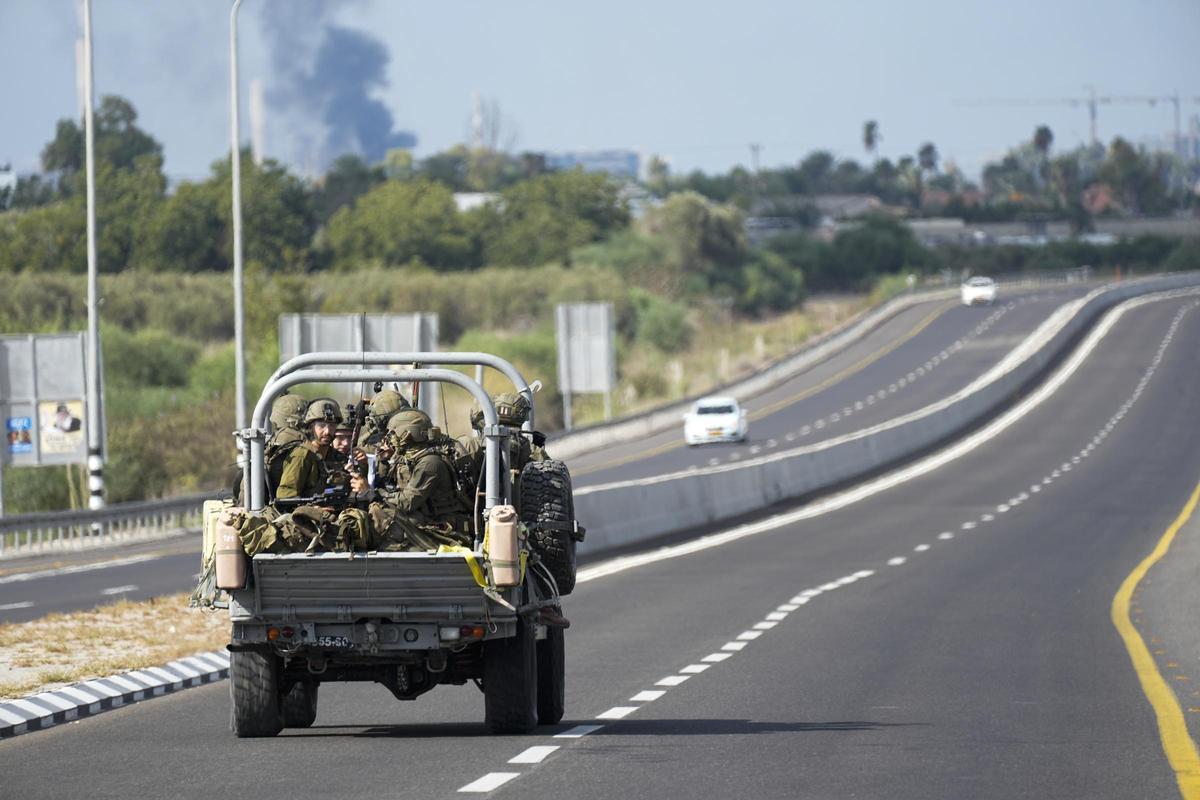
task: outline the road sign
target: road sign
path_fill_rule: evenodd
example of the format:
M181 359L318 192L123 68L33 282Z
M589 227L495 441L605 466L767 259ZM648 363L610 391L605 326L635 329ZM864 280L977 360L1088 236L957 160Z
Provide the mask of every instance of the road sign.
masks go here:
M84 400L86 383L85 358L85 334L35 334L0 336L0 417L5 420L6 447L0 450L0 463L16 466L36 466L58 464L87 463L87 447Z
M281 363L301 354L324 351L367 352L437 351L439 319L436 313L386 314L325 314L305 313L279 315L279 338ZM435 420L440 419L440 390L437 383L423 385L419 406ZM362 388L355 384L334 387L344 400L357 399Z
M611 418L611 392L616 386L615 340L612 305L607 303L580 303L576 304L559 304L556 309L558 357L558 381L564 404L564 426L571 429L571 414L570 399L572 395L582 393L603 393L605 398L605 418Z

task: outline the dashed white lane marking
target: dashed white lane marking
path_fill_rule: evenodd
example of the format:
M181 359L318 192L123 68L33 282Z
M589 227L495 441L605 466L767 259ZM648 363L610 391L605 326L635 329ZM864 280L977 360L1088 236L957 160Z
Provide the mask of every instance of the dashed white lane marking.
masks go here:
M788 604L783 604L777 607L777 612L791 612L797 610L800 606L800 604L790 603L786 603Z
M663 678L655 683L656 686L662 686L673 687L681 684L690 679L691 675L674 675Z
M985 522L989 522L994 521L995 517L994 515L985 513L980 517L980 521Z
M637 710L637 706L616 706L605 711L598 715L595 719L612 720L622 719Z
M553 738L562 739L574 739L581 738L602 729L603 725L590 725L586 724L576 726L566 731L554 735Z
M950 540L954 538L954 533L947 531L939 534L937 538L940 540Z
M740 633L737 637L737 641L752 641L762 636L762 631L756 630L750 630Z
M971 530L978 526L974 521L968 521L961 524L961 530Z
M732 653L726 652L717 652L707 655L701 659L702 662L713 663L718 663L728 659L732 656ZM740 647L736 649L741 649Z
M773 628L778 625L778 621L764 621L756 623L753 627L754 629L760 631L765 631Z
M889 559L887 563L890 566L899 566L904 564L908 560L904 557L894 557Z
M666 693L665 690L644 690L630 698L630 702L651 702L660 698Z
M1010 510L1011 506L1007 504L1000 504L996 509L998 513L1006 513Z
M132 585L125 585L107 588L100 591L102 595L110 595L124 594L138 590L139 586L130 584Z
M538 764L551 754L561 747L557 745L541 745L530 747L507 762L511 764Z
M520 773L516 772L494 772L489 773L478 779L462 787L458 791L461 793L485 793L490 792L512 780L519 777Z
M765 619L771 621L783 621L787 616L788 611L774 611L766 615ZM796 610L796 607L792 607L788 610Z
M738 652L745 648L748 643L744 641L735 641L727 643L722 646L722 650L733 652Z
M918 544L914 549L915 552L924 552L930 550L931 546L927 544Z
M710 668L712 664L704 664L691 664L686 666L679 671L683 674L698 674Z
M16 610L21 609L29 608L35 605L33 601L24 601L8 604L0 605L0 611Z

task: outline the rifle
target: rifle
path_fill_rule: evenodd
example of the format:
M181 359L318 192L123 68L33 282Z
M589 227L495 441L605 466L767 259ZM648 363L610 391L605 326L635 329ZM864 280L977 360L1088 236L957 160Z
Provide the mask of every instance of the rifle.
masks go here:
M352 505L352 494L347 486L328 487L322 494L305 497L276 498L273 503L276 509L282 512L289 512L301 506L312 506L332 508L340 511Z
M361 468L355 457L355 453L363 422L366 417L366 400L361 397L357 404L347 406L347 415L352 431L350 443L350 451L346 465L346 471L351 474L361 476Z

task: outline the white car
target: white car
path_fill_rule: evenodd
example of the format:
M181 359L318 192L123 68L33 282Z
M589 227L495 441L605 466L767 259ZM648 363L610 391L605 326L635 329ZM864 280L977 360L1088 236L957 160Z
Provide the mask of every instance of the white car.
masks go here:
M990 278L980 276L969 279L961 285L961 295L963 304L969 306L983 304L990 305L995 302L997 294L997 287L995 281Z
M709 442L744 442L748 434L748 424L745 411L741 409L736 399L729 397L706 397L697 401L689 412L684 417L684 437L687 445L692 446Z

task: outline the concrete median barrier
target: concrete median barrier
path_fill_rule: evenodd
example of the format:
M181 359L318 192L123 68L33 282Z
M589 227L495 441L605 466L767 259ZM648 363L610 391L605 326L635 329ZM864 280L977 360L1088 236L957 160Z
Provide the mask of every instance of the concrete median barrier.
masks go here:
M782 502L815 494L896 465L946 441L993 416L1054 361L1070 350L1080 334L1107 310L1132 297L1200 285L1200 273L1184 273L1103 286L1057 310L990 371L954 395L909 414L866 429L818 443L733 464L691 470L652 478L585 487L575 491L576 515L589 531L580 552L596 553L727 520Z

